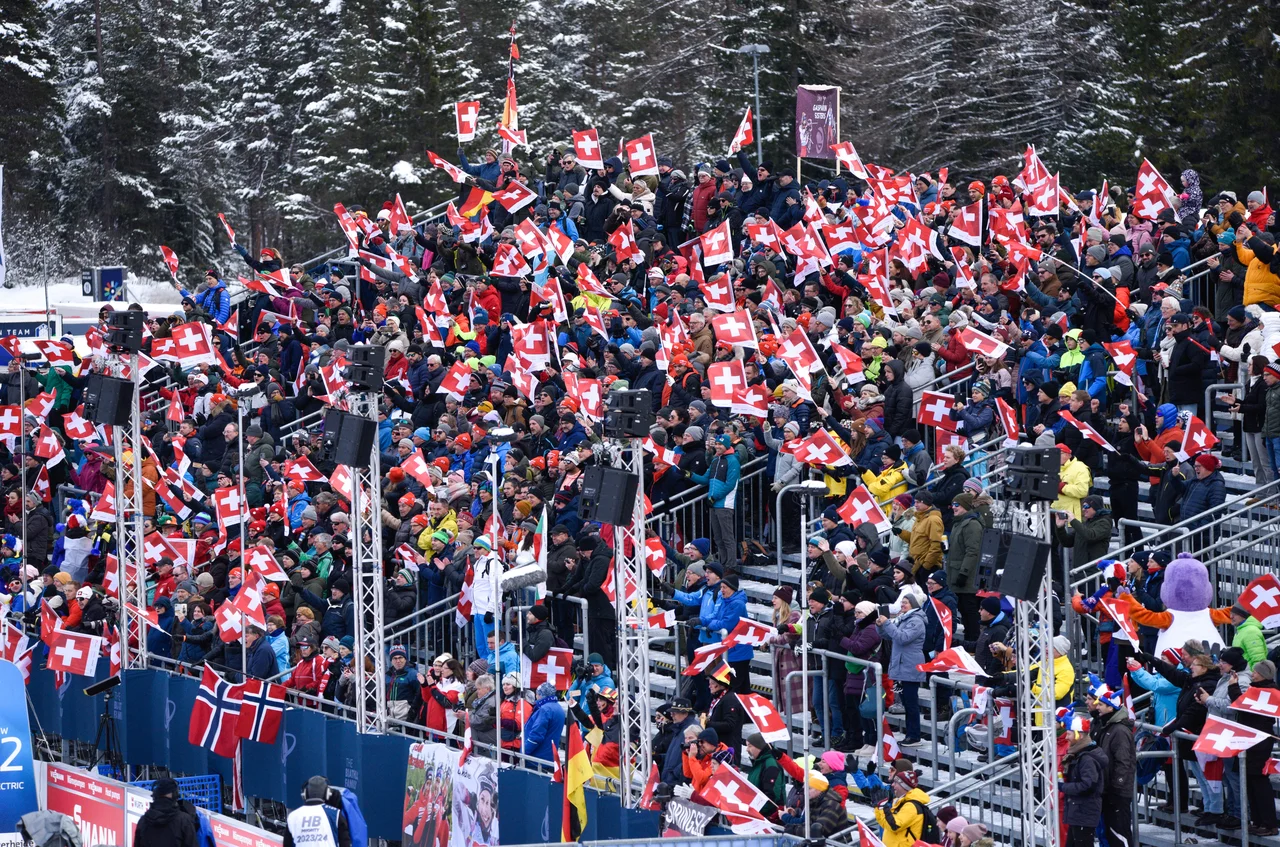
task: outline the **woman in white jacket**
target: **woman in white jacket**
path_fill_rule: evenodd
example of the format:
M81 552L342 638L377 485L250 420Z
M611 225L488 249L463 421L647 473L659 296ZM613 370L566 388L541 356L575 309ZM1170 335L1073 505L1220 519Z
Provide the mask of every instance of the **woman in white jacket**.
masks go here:
M938 376L935 369L936 358L929 343L921 341L914 345L913 359L907 366L904 379L907 385L912 389L914 401L918 402L926 385L930 384Z
M1244 334L1239 344L1235 346L1223 345L1219 350L1220 356L1225 360L1240 363L1246 346L1252 355L1266 355L1280 339L1280 312L1263 312L1258 305L1254 304L1244 308L1249 318L1258 321L1258 325Z

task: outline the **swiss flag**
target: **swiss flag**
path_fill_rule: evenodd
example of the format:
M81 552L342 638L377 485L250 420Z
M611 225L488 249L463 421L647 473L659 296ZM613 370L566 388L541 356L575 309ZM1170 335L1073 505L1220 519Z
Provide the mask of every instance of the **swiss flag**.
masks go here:
M764 739L771 744L783 743L789 740L790 734L784 721L777 711L767 698L757 694L740 694L736 695L741 703L743 708Z
M48 392L43 392L27 400L24 407L26 411L30 413L43 422L46 421L49 415L52 411L56 401L55 395Z
M1020 432L1015 411L1003 398L996 397L996 406L999 418L1004 429L1007 439L1015 441L1019 438Z
M1280 693L1273 688L1250 688L1245 691L1232 704L1232 708L1260 715L1274 719L1280 718Z
M930 597L930 603L939 619L940 624L944 635L944 650L951 649L953 640L954 624L952 611L946 604L934 597Z
M429 150L427 150L426 155L429 162L435 167L445 171L455 183L461 184L466 182L468 176L466 172Z
M970 445L968 439L957 433L942 429L935 429L935 462L939 464L943 463L947 447L956 446L967 452Z
M1135 649L1140 649L1137 629L1129 614L1129 607L1127 603L1117 602L1113 597L1100 597L1097 604L1113 619L1120 628L1118 632L1126 638Z
M812 341L802 327L798 327L779 345L778 356L784 360L794 373L810 372L822 369L822 364L817 350ZM861 358L857 357L860 363Z
M704 282L700 287L703 293L707 306L719 312L731 312L735 310L736 306L732 291L732 287L727 275L721 274L709 281Z
M1026 243L1028 238L1021 206L1015 203L1009 210L999 206L988 206L988 228L993 238L1000 243L1007 244L1014 242Z
M185 367L189 367L201 364L215 365L217 362L209 336L209 329L206 323L191 322L172 327L171 336L174 342L174 354L178 362Z
M270 549L261 545L250 548L244 555L244 562L265 580L284 582L288 581L288 576L278 562Z
M800 441L793 452L797 460L803 463L827 467L837 467L853 463L845 451L842 442L825 429L820 429L812 435Z
M816 259L823 255L820 245L810 229L801 222L782 232L782 243L786 252L801 260Z
M660 575L667 562L665 551L661 539L655 536L646 537L645 548L645 557L646 565L651 572Z
M1209 714L1200 734L1192 748L1195 752L1222 758L1232 758L1255 745L1273 736L1269 733Z
M329 481L331 489L349 503L353 500L354 490L354 482L349 468L345 465L337 465L334 471L330 476Z
M729 146L728 155L733 155L754 141L754 136L752 120L752 111L749 105L737 128Z
M656 153L651 134L647 134L637 139L625 142L629 170L632 176L655 175L659 174Z
M22 435L22 410L15 405L0 406L0 436L17 438ZM92 426L89 433L92 434ZM83 406L79 407L81 411Z
M958 332L962 345L971 352L977 353L989 358L1002 358L1006 355L1010 348L1005 344L988 335L970 327L966 327Z
M515 236L520 250L523 255L530 258L545 252L542 236L531 218L526 218L515 228Z
M740 619L725 640L730 644L757 647L768 644L769 640L776 632L775 627L761 622L752 620L744 617Z
M1089 424L1078 420L1068 409L1060 409L1060 417L1077 428L1086 439L1111 452L1117 452L1115 447L1111 445L1108 441Z
M612 233L608 237L608 243L615 248L616 261L619 263L630 260L640 262L644 257L644 253L636 244L633 225L631 221L627 220Z
M704 645L696 649L692 659L681 674L687 676L695 676L714 666L719 659L733 646L723 642Z
M245 518L245 505L240 496L238 488L232 487L216 489L211 498L215 508L215 513L221 526L239 525Z
M459 360L453 364L437 388L436 393L445 393L460 401L470 388L474 371L463 361Z
M942 673L954 671L963 674L985 676L985 672L977 662L963 647L955 646L939 653L931 660L925 663L917 665L917 670L929 673Z
M532 269L521 255L518 249L510 244L498 244L491 273L495 276L519 278L528 276L532 274Z
M565 235L557 224L551 223L543 234L545 240L563 263L567 264L572 257L575 243Z
M768 417L769 406L772 399L772 394L764 384L758 384L747 387L746 391L742 392L731 410L731 414L751 416L764 419Z
M421 450L417 450L402 461L399 467L406 473L425 487L430 489L434 484L429 472L429 466Z
M476 134L480 104L478 101L463 101L455 103L455 112L458 141L461 143L473 140Z
M52 466L66 458L62 443L53 430L45 424L41 424L40 428L37 433L34 448L35 455L46 460L48 465Z
M864 821L860 819L856 821L859 837L859 847L885 847L884 843L877 837Z
M573 650L568 648L556 648L552 647L543 658L532 662L528 671L528 689L535 690L544 682L551 682L558 691L567 691L572 680L571 668L574 656Z
M583 131L572 131L572 137L576 156L583 167L587 169L604 169L604 164L597 129L591 128Z
M47 503L51 502L52 494L52 487L47 464L42 464L37 473L32 487L32 491L40 496L43 502Z
M732 261L734 256L731 231L727 220L713 229L706 232L699 236L699 241L703 254L703 265L717 265Z
M1247 585L1236 602L1246 610L1266 628L1280 627L1280 581L1274 574L1268 573L1255 578Z
M1117 382L1126 385L1132 385L1132 378L1137 358L1136 353L1128 339L1113 343L1103 342L1103 346L1116 366L1118 371L1115 378Z
M931 426L954 431L958 423L950 418L950 412L955 401L950 395L926 390L922 392L917 420L920 425Z
M772 220L765 219L762 223L745 223L745 230L751 240L755 244L767 247L778 253L782 252L781 241L781 232Z
M648 620L648 627L650 630L659 629L672 629L676 624L675 610L671 609L649 615Z
M538 371L550 364L552 352L551 348L553 333L544 321L536 321L529 324L515 325L511 326L511 338L514 352L527 361L531 370Z
M295 460L284 463L285 478L302 483L324 481L327 479L312 463L307 457L303 456Z
M509 142L514 146L528 146L527 141L527 131L523 130L515 130L501 124L497 125L497 132L500 137Z
M37 347L52 367L63 366L74 367L74 356L72 348L64 342L48 340L35 340L31 342Z
M832 343L831 348L837 357L844 379L851 383L865 382L864 370L865 364L861 357L848 348L837 343Z
M716 315L711 321L717 343L746 347L754 349L758 346L756 336L754 324L749 313L743 309L728 314Z
M862 246L857 234L857 225L849 221L835 224L821 224L821 231L827 247L830 253L836 254Z
M262 591L265 583L257 573L251 572L244 579L241 589L231 603L235 609L243 614L246 623L254 625L265 630L266 626L265 608L262 599Z
M179 558L177 551L169 544L167 539L157 531L153 531L143 539L144 564L154 568L161 559L167 558L172 562L177 562Z
M493 194L494 199L508 211L514 213L520 209L533 203L537 198L537 194L523 184L516 180L512 180L501 190Z
M53 632L49 643L49 652L46 665L50 670L88 676L93 676L96 672L97 661L102 652L103 637L58 630Z
M846 168L854 175L861 179L866 180L868 176L866 169L852 142L844 141L831 146L831 150L835 153L838 165Z
M841 505L837 507L837 512L850 526L857 527L863 524L869 523L875 526L878 531L885 531L891 527L891 523L874 497L864 485L860 485L852 491Z
M1198 416L1192 415L1189 420L1186 427L1183 442L1183 450L1189 457L1211 450L1218 445L1219 440Z
M976 247L981 245L982 229L982 200L978 202L959 208L948 230L948 235L952 238L963 243Z
M577 280L578 286L583 292L600 296L607 298L612 298L612 293L601 284L599 280L591 270L585 263L579 263L577 271Z
M1137 175L1136 192L1130 211L1138 217L1154 221L1164 209L1176 210L1174 202L1178 197L1170 185L1145 157Z
M886 715L882 721L882 759L886 762L895 762L901 753L901 750L889 724L888 718Z
M1042 217L1056 215L1058 211L1059 201L1059 181L1057 173L1047 178L1035 185L1027 187L1030 197L1026 213L1035 217Z
M176 254L168 246L161 245L160 250L164 260L172 277L176 280L179 268L179 263Z
M598 309L586 302L583 308L583 317L587 326L607 342L609 338L608 330L605 325L603 317Z
M769 802L767 796L751 783L728 762L723 762L713 773L711 777L700 791L702 798L709 804L727 813L754 818L763 818L759 811Z

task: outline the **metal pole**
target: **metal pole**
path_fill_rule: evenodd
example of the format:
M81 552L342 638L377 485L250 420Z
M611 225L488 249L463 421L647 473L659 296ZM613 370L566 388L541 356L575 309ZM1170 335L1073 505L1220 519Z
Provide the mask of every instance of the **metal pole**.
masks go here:
M809 500L807 496L802 498L801 511L800 545L801 549L800 588L800 602L805 604L806 611L802 613L801 664L806 674L801 677L804 683L802 687L802 750L805 770L809 767L808 759L811 755L810 718L808 688L809 682L808 677L809 639L806 624L810 616L808 610L807 574L808 566L807 547ZM804 834L806 843L811 839L810 805L807 771L803 776L801 785L804 803Z
M248 509L244 482L245 478L244 455L244 406L249 401L247 397L237 396L237 443L239 472L237 486L240 502L246 510ZM245 624L245 616L241 612L240 619L241 674L244 681L248 682L247 667L247 628ZM246 520L239 521L241 590L246 590L245 584L247 573L244 567L247 524Z
M27 428L25 402L25 361L20 353L15 359L18 364L19 407L18 411L20 418L19 434L17 444L19 457L22 517L21 527L22 543L21 563L23 567L24 589L26 579L25 568L27 561L27 509L26 498L28 490L27 479L26 454ZM117 472L119 468L119 442L117 438ZM122 496L123 491L119 491L117 496ZM56 514L53 520L57 521Z
M497 562L491 560L490 577L494 600L494 622L495 646L491 662L499 706L502 701L501 670L499 651L502 634L502 601L500 583L502 567L502 543L500 538L495 537L490 539L492 543L493 555ZM499 471L500 466L495 444L491 443L488 461L491 479L492 499L492 516L491 523L496 527L499 521L500 498Z
M755 76L755 164L759 165L764 159L764 143L760 135L760 53L753 51L751 55L751 71Z

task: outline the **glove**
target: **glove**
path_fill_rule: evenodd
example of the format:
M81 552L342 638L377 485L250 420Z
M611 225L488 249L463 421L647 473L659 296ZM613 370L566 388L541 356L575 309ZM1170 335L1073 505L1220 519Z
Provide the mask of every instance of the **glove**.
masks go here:
M699 617L693 617L688 620L687 623L690 627L695 628L700 628L702 624Z
M673 796L683 799L688 799L692 796L693 790L691 785L681 784L673 787Z
M491 612L489 612L484 615L484 622L486 625L490 625L494 623L494 614Z
M776 482L771 485L771 490L776 493L781 491L784 486L784 484L780 482Z
M792 633L791 624L783 622L777 625L777 631L781 634L787 635Z

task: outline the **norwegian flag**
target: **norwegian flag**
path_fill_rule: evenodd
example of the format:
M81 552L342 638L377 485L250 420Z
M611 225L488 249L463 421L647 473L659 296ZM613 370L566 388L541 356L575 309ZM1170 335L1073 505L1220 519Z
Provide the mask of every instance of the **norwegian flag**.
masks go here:
M161 245L159 249L172 277L176 282L179 268L178 256L167 246Z
M700 791L702 798L709 804L725 812L752 818L764 819L760 811L769 801L766 795L750 782L728 762L723 762L714 772L712 776Z
M1137 175L1136 192L1131 210L1137 217L1148 220L1156 220L1159 214L1166 209L1176 210L1177 194L1151 163L1145 157Z
M633 226L631 221L627 220L612 233L608 236L608 243L615 248L616 259L618 263L629 260L638 262L644 259L644 253L636 244Z
M1206 755L1222 758L1232 758L1259 743L1272 737L1270 733L1252 728L1236 722L1210 714L1207 718L1200 734L1193 745L1193 751Z
M951 431L956 430L957 422L951 419L950 415L955 399L949 395L925 390L922 394L917 418L917 422L921 425L934 427Z
M731 285L727 276L722 274L711 281L707 281L700 285L706 303L708 307L720 312L733 312L736 308Z
M703 254L702 265L713 266L732 261L734 256L732 237L728 220L699 236L699 241Z
M723 642L704 645L696 649L692 659L681 674L687 676L696 676L710 668L715 666L719 659L733 646Z
M519 181L512 180L500 191L493 193L493 198L509 212L513 213L533 203L537 198L537 194Z
M461 101L455 103L455 114L457 133L459 143L472 141L476 135L480 103L476 101Z
M436 393L444 393L456 400L461 400L470 387L474 373L465 361L458 360L454 363L439 384Z
M572 137L576 156L583 167L587 169L605 169L598 133L595 127L580 131L572 131Z
M967 350L991 358L1003 358L1008 352L1010 348L1005 344L988 335L970 327L966 327L959 332L961 343Z
M527 688L534 690L544 682L549 682L560 692L567 691L572 681L573 675L571 669L574 657L573 650L568 648L556 648L552 647L543 658L532 662L528 670L528 681Z
M944 651L952 648L954 626L953 615L950 608L947 605L936 598L930 596L930 602L939 620L944 636Z
M428 160L433 166L439 169L444 170L455 183L461 184L467 181L467 173L461 169L429 150L425 152Z
M188 742L227 758L234 756L240 742L237 732L243 698L243 686L229 683L210 667L206 666L203 671L200 688L194 704L189 723Z
M95 675L97 663L102 651L103 638L99 636L57 630L51 636L46 666L50 669L58 672L89 676Z
M767 698L757 694L740 694L736 695L750 719L765 740L772 744L784 743L790 739L790 733L783 719Z
M744 228L749 237L754 244L767 247L776 252L782 252L781 241L782 233L773 221L767 219L759 223L747 223Z
M494 276L519 278L528 276L532 274L532 270L515 246L503 243L499 244L495 254L492 272Z
M838 467L852 463L841 441L825 429L820 429L802 441L795 449L796 459L802 463L826 467Z
M864 485L860 485L852 491L841 505L837 507L837 512L850 526L857 527L863 524L869 523L875 526L878 531L888 531L891 527L891 523L875 498Z
M287 479L301 483L314 482L321 482L327 479L313 464L307 457L303 456L295 460L286 462L284 468L284 474Z
M1218 445L1219 440L1198 416L1192 415L1189 420L1186 427L1181 452L1186 454L1187 458L1209 451ZM1187 460L1180 456L1181 461Z
M739 619L733 630L731 630L725 641L730 644L757 647L768 644L770 639L776 632L775 627L761 622L752 620L744 617Z
M982 215L983 201L965 206L959 208L948 230L949 237L974 247L980 246L982 242Z
M632 176L655 175L659 174L657 160L656 151L651 134L647 134L637 139L625 142L625 148L629 170Z
M209 325L199 322L190 322L173 327L170 334L174 342L176 360L185 368L203 364L217 365L217 360L213 353L213 346L209 336Z
M1127 639L1135 649L1140 649L1137 629L1130 616L1128 603L1118 602L1114 597L1100 597L1097 605L1106 612L1116 623L1120 627L1119 633Z
M864 370L865 364L861 357L848 348L837 343L832 343L831 348L835 354L845 380L851 383L857 383L865 381Z
M917 665L918 670L928 673L938 673L955 672L968 675L985 676L985 672L973 657L962 646L954 646L939 653L931 660L925 663Z
M1067 408L1060 410L1060 417L1077 428L1086 439L1111 452L1117 452L1115 447L1111 445L1108 441L1089 424L1078 420Z
M838 167L842 166L848 169L852 174L860 179L866 180L869 175L852 142L846 141L831 145L831 149L835 154Z
M996 405L998 416L1006 435L1006 440L1017 441L1020 435L1020 431L1017 420L1016 412L1003 398L996 397Z
M744 310L739 310L728 314L716 315L711 321L717 342L736 346L740 346L754 349L758 347L754 324L748 312ZM745 378L743 384L745 388Z
M270 549L259 544L247 550L244 555L244 561L250 568L264 579L270 581L287 582L288 577L284 570L278 562Z
M784 360L794 373L798 374L802 372L808 373L824 369L818 352L812 341L802 327L798 327L779 345L778 356Z
M1115 378L1118 383L1131 386L1137 359L1136 353L1128 339L1113 343L1105 342L1102 345L1116 366L1118 371Z
M728 149L729 156L735 154L754 141L754 137L751 106L748 106L735 132Z
M661 629L671 629L675 627L676 623L675 609L671 609L651 614L648 617L648 627L650 630Z
M1241 593L1237 602L1266 628L1280 627L1280 581L1274 574L1268 573L1253 579Z
M266 744L274 744L280 728L284 711L288 705L287 690L283 685L274 684L258 679L248 679L242 686L242 702L236 726L236 735L241 738Z
M888 718L886 715L882 721L882 739L881 744L883 761L888 762L894 762L901 754L901 750L889 724Z

